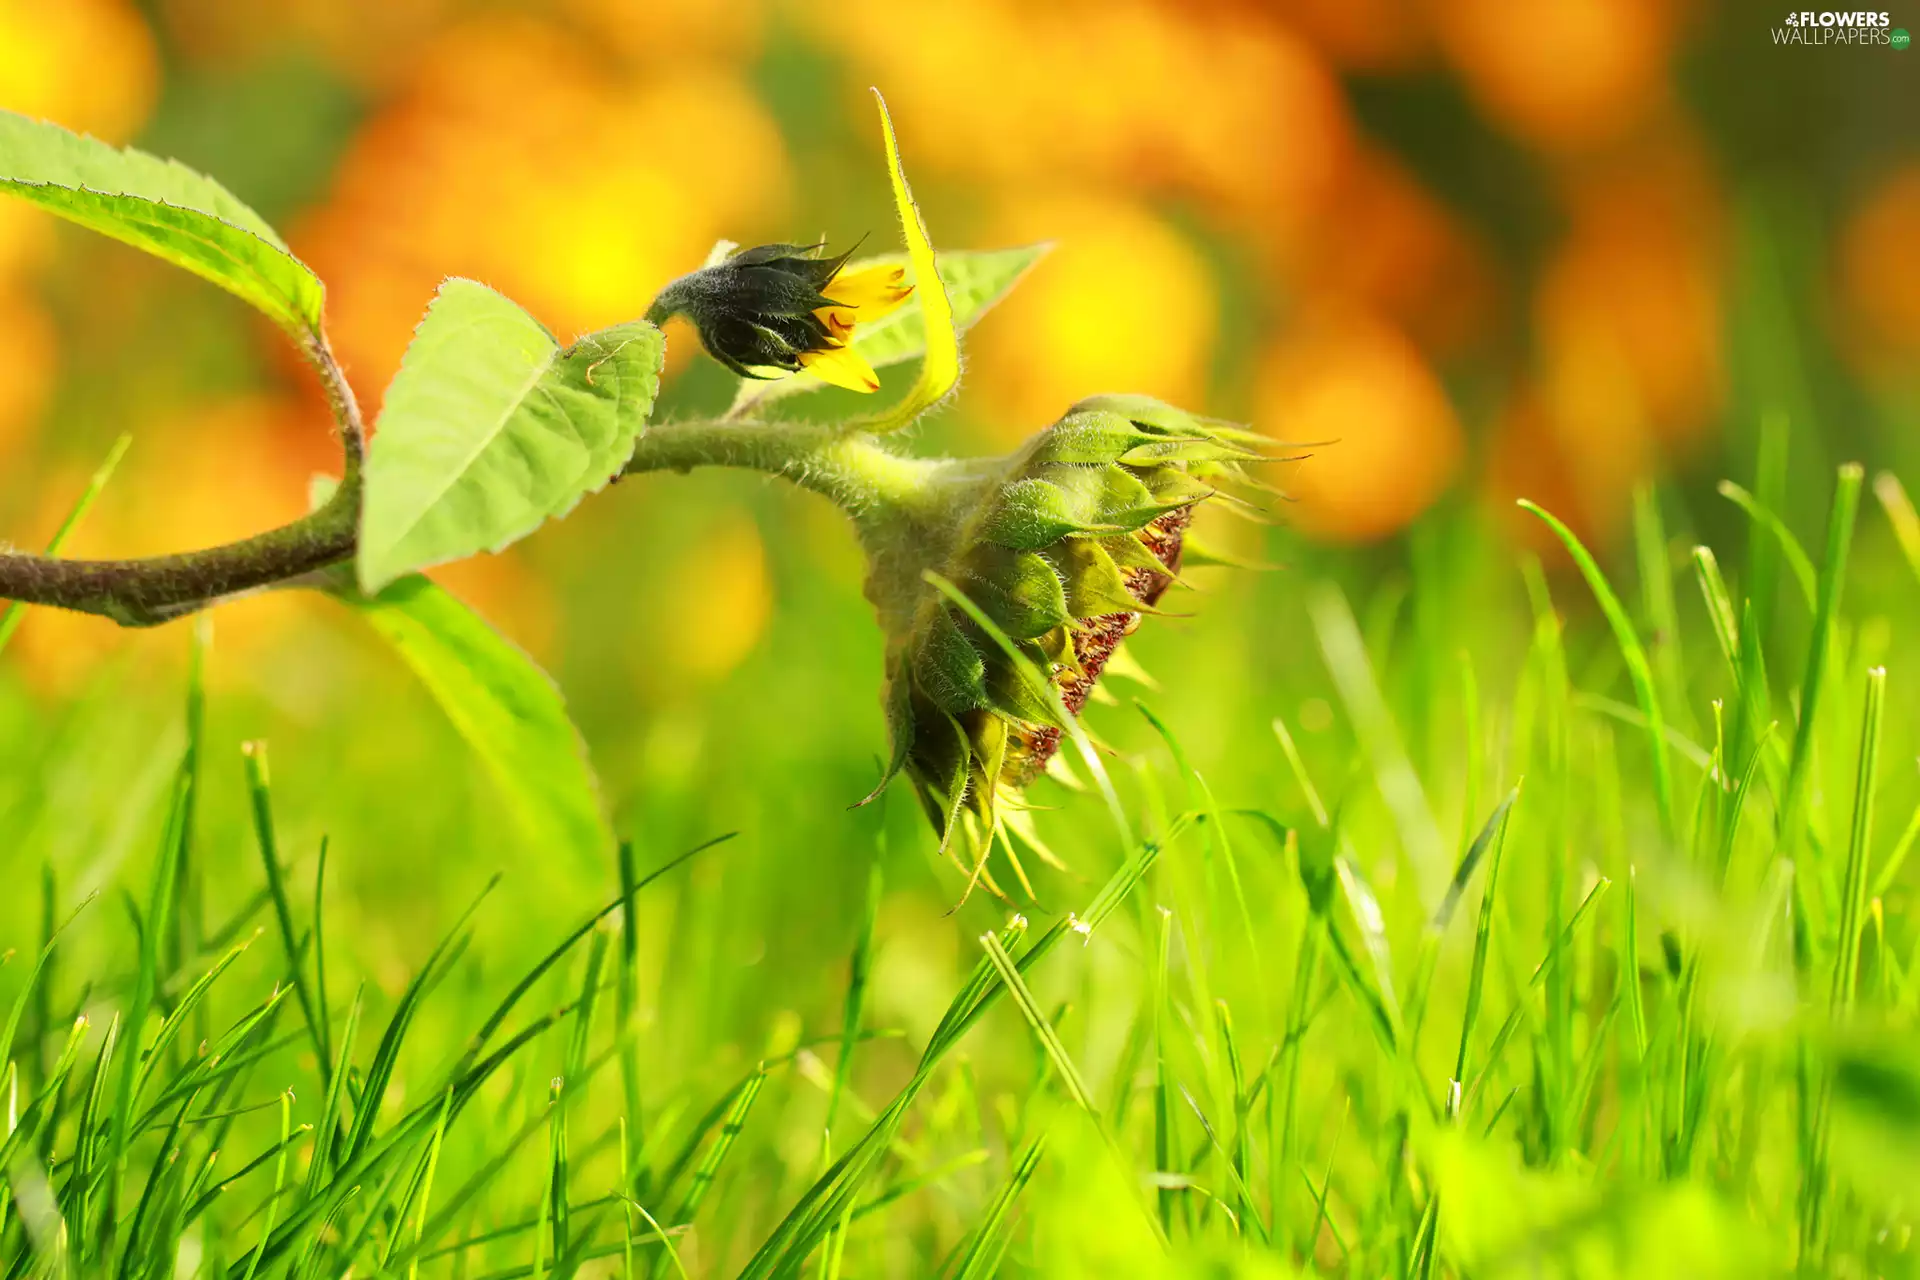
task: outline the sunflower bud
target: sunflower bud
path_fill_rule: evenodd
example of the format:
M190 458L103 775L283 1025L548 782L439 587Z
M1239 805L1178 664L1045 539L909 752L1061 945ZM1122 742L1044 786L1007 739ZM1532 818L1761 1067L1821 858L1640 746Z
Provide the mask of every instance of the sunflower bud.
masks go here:
M848 346L856 323L871 321L900 305L912 291L902 268L886 263L843 271L852 251L835 257L820 257L821 245L770 244L742 251L672 282L658 295L646 317L657 325L678 314L691 319L707 352L737 375L761 380L806 369L827 382L866 393L880 386L871 366Z
M923 585L900 633L890 637L889 704L896 770L904 769L945 843L964 825L979 850L1022 789L1047 769L1068 726L1062 715L1078 716L1123 641L1179 578L1194 508L1244 479L1242 464L1257 457L1258 436L1139 397L1109 396L1083 401L967 491L966 509L956 513L943 557L929 566L964 592L1057 692L1058 701L1035 686L1002 644L939 591Z

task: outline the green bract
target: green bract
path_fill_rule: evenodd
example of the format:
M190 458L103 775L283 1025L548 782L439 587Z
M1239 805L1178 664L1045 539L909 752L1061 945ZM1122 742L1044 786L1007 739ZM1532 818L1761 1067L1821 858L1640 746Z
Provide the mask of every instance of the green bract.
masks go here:
M1141 397L1105 396L1083 401L1026 445L955 486L942 536L925 539L917 573L877 548L872 596L889 631L889 719L895 747L889 775L904 770L947 846L962 828L979 850L1005 817L1018 812L1018 793L1048 767L1068 726L1062 714L1077 717L1124 639L1179 577L1194 508L1246 479L1242 465L1259 457L1260 436ZM922 578L927 571L954 584L982 612L990 630ZM1038 688L1031 672L1043 674L1052 689Z

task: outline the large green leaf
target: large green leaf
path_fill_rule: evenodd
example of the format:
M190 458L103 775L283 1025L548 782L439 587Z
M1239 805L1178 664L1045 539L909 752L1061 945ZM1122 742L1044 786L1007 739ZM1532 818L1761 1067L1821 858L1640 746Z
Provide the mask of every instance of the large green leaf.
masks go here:
M216 182L180 164L131 149L123 150L14 113L0 110L0 187L56 214L165 259L203 277L247 301L300 338L319 333L325 294L321 283L260 216Z
M552 680L524 653L446 591L419 575L408 575L371 598L346 589L339 594L388 641L418 676L492 775L502 801L539 852L556 851L593 866L612 849L612 838L581 739Z
M1045 243L986 251L941 251L937 267L952 307L955 325L963 332L1001 300L1052 246ZM921 355L926 350L924 316L917 298L884 317L855 326L851 345L876 369L901 363ZM827 385L803 371L768 381L743 380L734 405L762 404ZM907 253L895 253L853 261L844 270L851 272L878 265L908 265Z
M479 283L455 278L441 285L385 398L369 457L357 567L361 587L372 593L405 573L505 546L571 510L582 496L604 487L630 458L658 391L664 344L658 328L639 320L580 338L565 349L521 307Z

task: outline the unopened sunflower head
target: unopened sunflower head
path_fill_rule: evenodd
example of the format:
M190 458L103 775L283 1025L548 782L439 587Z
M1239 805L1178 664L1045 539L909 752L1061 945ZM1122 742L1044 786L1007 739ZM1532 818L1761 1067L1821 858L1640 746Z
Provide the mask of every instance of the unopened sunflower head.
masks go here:
M1084 401L1006 460L976 488L934 573L964 594L990 627L931 583L924 587L901 634L890 636L889 699L895 770L905 770L950 852L954 834L964 828L977 854L1007 816L1020 812L1019 793L1048 767L1122 642L1159 603L1195 551L1188 530L1196 507L1250 481L1242 468L1260 457L1260 436L1141 397L1111 396Z
M656 324L679 314L691 319L706 350L735 374L749 378L769 378L804 370L829 383L859 392L877 391L880 382L869 364L850 344L856 328L898 308L913 293L902 265L885 263L848 268L849 253L825 258L820 245L769 244L741 251L670 283L658 296L647 317Z

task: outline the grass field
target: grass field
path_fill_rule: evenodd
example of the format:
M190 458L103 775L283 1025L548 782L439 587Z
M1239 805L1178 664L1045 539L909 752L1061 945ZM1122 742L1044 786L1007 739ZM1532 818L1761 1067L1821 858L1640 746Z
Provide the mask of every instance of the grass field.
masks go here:
M847 543L808 498L728 476L636 482L650 519L671 530L722 497L776 526L770 637L730 678L632 714L617 677L618 634L580 645L559 668L627 845L618 864L578 865L526 845L434 705L324 600L295 606L317 637L299 664L224 681L220 615L140 637L70 700L0 678L0 1107L0 1268L10 1275L1358 1276L1911 1274L1920 1154L1920 968L1907 857L1920 827L1913 686L1899 659L1920 614L1920 528L1894 480L1815 467L1776 423L1730 505L1643 494L1628 545L1596 564L1530 514L1546 567L1462 510L1432 516L1392 562L1312 554L1278 573L1199 572L1192 619L1152 625L1131 642L1153 685L1119 681L1089 714L1121 805L1042 782L1038 826L1066 869L1033 865L1034 900L969 896L903 793L857 811L883 751L878 650Z

